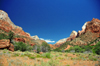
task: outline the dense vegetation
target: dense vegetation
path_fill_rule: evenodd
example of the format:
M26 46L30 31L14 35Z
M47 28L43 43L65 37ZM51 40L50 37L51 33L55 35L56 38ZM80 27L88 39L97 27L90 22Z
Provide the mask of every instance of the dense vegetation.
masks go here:
M44 42L40 45L35 45L33 46L33 50L36 50L37 53L42 52L49 52L51 49L49 45L50 44L48 44Z
M88 45L84 45L80 46L76 45L72 47L71 46L68 50L64 51L67 52L80 53L92 53L100 55L100 40L96 45L92 46ZM63 49L55 48L57 49L55 49L52 51L63 52Z
M30 51L34 48L28 44L28 45L22 42L16 42L12 44L14 44L14 50L17 51L17 50L24 51Z
M14 33L11 31L7 32L9 33L0 33L0 40L3 39L9 39L10 41L14 46L14 50L17 51L17 50L24 51L31 51L35 50L36 53L43 52L50 52L51 50L50 46L46 43L44 42L40 45L37 44L33 46L33 47L28 44L21 42L16 42L12 41L14 37ZM89 43L91 44L85 45L87 46L83 45L80 46L76 45L70 44L70 42L67 42L60 46L60 47L53 50L51 51L64 52L69 52L82 53L94 53L100 55L100 42L99 42L94 46L90 46L90 45L98 40L98 38L93 41ZM69 48L71 49L69 49L65 51L64 49L67 48L68 45L74 46Z

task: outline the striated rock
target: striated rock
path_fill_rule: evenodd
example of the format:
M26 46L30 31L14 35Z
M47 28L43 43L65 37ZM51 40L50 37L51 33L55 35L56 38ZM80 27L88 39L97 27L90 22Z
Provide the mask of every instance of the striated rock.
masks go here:
M25 44L25 40L22 38L14 38L14 40L20 42L24 42Z
M29 33L23 31L21 27L17 26L12 22L8 16L9 15L5 12L1 10L0 11L0 29L6 32L12 31L16 37L15 38L14 40L19 41L21 41L29 44L33 44L37 42L40 43L44 41L42 40L43 41L39 40L35 41L34 40L30 35ZM39 39L37 36L36 39Z
M62 39L58 41L54 44L56 47L60 47L62 44L66 42L67 38L63 38L65 39Z
M9 48L7 48L11 51L14 51L14 45L12 44L11 43Z
M93 33L100 33L100 20L98 19L93 18L92 21L91 21L87 23L85 32L90 31Z
M6 32L12 31L15 35L24 36L30 38L28 39L32 39L29 34L23 31L21 27L17 26L12 22L8 16L9 15L5 12L1 10L0 11L0 29L4 30Z
M10 40L5 39L1 39L3 40L0 40L0 48L8 48L10 45Z
M5 49L5 48L11 51L14 51L14 45L9 42L11 41L7 39L3 39L1 40L0 41L0 49Z
M77 32L76 31L72 31L72 34L71 32L69 39L68 37L67 41L70 41L76 38L77 34Z
M31 37L34 38L32 39L39 40L39 37L36 35Z

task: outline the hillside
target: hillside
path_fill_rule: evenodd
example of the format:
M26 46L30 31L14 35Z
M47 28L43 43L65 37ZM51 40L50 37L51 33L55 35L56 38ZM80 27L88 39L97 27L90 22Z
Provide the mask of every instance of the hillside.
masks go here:
M67 38L65 43L65 41L63 42L61 42L63 43L58 45L60 45L59 48L67 48L67 45L71 45L69 44L74 45L80 45L78 46L85 45L92 44L92 45L97 43L99 41L100 41L99 39L100 35L100 20L98 19L93 18L92 20L87 22L82 26L82 30L77 32L76 31L72 31L71 35L69 35L71 36ZM93 42L94 40L95 42ZM95 41L95 40L96 40L97 41ZM56 44L55 45L56 47ZM58 47L58 46L57 45L57 47Z
M23 42L27 44L32 45L32 46L36 44L40 44L38 45L43 44L41 43L46 41L40 40L39 40L38 36L30 36L30 34L24 31L23 30L21 27L15 25L10 19L7 13L2 10L0 10L0 34L3 34L8 35L10 31L11 32L14 33L14 37L12 41L15 42ZM5 43L4 49L5 48L7 47ZM4 38L2 39L6 39L8 38ZM10 43L9 45L11 45ZM4 36L3 35L3 37L4 37ZM3 44L2 45L3 47ZM1 46L1 45L0 44L0 46Z

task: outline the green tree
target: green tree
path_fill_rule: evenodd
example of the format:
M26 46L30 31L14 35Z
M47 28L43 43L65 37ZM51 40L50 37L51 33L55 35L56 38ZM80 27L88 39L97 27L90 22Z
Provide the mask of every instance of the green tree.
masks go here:
M51 50L51 49L48 43L44 42L43 42L41 46L42 46L41 50L43 51L41 52L47 52Z
M3 39L8 39L8 36L6 34L2 33L0 33L0 40Z
M10 39L10 43L12 43L12 40L14 36L14 33L11 31L9 31L8 36L9 41Z
M26 45L25 43L21 42L15 42L14 45L14 50L17 51L17 50L24 51L29 51L33 49L30 45Z

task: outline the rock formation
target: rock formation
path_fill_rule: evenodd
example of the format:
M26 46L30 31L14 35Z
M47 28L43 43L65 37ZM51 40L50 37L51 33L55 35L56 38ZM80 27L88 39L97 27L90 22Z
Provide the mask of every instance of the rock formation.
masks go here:
M4 39L0 40L0 49L7 49L11 51L14 51L14 45L9 42L11 41L7 39Z
M25 44L25 42L24 38L14 38L14 40L20 42L24 42Z
M36 35L31 37L34 38L32 39L39 40L39 37Z
M29 44L33 46L33 45L38 43L39 44L39 43L42 44L42 42L46 42L42 40L37 40L37 39L39 39L36 35L34 40L34 39L30 36L30 34L26 32L23 31L21 27L17 26L10 20L10 18L8 17L8 14L5 12L4 11L0 10L0 29L6 32L7 34L9 31L12 31L14 33L14 39L15 41L19 41L19 42L21 41L23 42ZM10 45L11 46L9 50L12 50L13 51L11 48L13 48L13 45L12 44ZM3 48L3 45L2 45ZM36 40L36 41L35 41ZM4 46L5 46L5 45Z
M94 19L93 17L92 21L89 21L86 26L86 31L84 32L91 31L93 33L100 33L100 20L98 19Z
M77 45L86 45L90 43L100 37L100 20L98 19L93 18L92 20L87 22L82 26L82 30L80 31L78 31L78 34L76 31L72 31L72 32L69 38L67 38L67 41L70 41L70 44ZM91 46L95 45L98 41L97 41L92 44L91 45ZM65 43L63 43L58 46L59 47ZM100 40L99 39L99 41L100 41Z
M72 31L72 34L71 32L69 39L68 37L67 41L70 41L76 38L77 34L77 32L76 31Z
M86 28L87 22L82 26L82 30L80 31L79 29L77 36L78 37L84 33Z
M57 48L58 47L64 43L66 42L67 38L63 38L65 39L62 39L58 41L54 44Z

